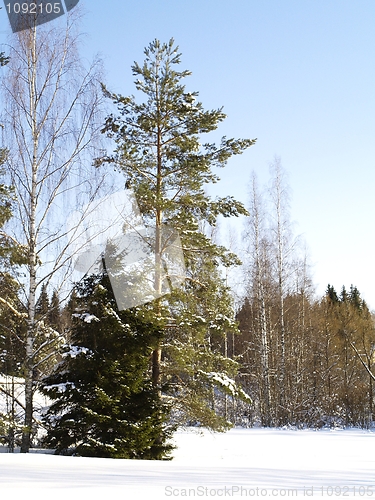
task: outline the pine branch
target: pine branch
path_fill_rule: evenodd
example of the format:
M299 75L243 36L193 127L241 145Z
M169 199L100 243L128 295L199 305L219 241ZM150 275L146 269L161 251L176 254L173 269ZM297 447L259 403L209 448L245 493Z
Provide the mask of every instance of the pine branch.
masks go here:
M15 314L19 317L24 319L28 317L27 313L22 313L18 311L6 300L2 297L0 297L0 302L1 302L5 305Z

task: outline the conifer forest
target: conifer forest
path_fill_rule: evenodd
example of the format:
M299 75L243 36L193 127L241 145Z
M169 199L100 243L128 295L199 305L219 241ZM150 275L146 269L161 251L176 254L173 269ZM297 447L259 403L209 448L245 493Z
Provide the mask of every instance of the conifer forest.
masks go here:
M174 458L170 438L179 426L205 427L220 432L235 426L316 428L339 426L369 428L375 423L375 317L354 284L327 284L325 295L317 296L305 243L295 232L290 210L292 201L285 167L270 151L271 169L267 186L262 186L249 168L247 204L237 200L230 192L222 198L208 194L220 178L220 168L231 169L231 158L256 147L256 138L211 138L226 117L221 107L206 110L197 90L191 87L177 43L155 39L144 48L144 60L133 63L133 95L116 94L106 79L100 59L87 64L79 56L79 20L73 11L62 24L49 23L13 34L8 53L1 53L1 184L0 184L0 445L27 453L32 447L50 448L58 454L92 457L162 459ZM242 221L236 250L219 234L222 221ZM110 200L129 200L132 210L125 217L117 201L110 211ZM117 207L122 218L116 238L111 217Z

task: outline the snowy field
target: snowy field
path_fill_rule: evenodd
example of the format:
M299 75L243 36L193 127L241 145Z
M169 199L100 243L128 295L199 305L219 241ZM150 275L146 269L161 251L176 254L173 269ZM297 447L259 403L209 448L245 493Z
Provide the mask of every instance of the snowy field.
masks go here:
M178 447L174 453L174 460L167 462L65 457L43 454L0 454L0 492L13 500L44 498L72 500L90 498L121 499L214 498L249 498L279 497L283 498L330 497L375 498L375 433L361 430L305 430L234 429L224 434L215 434L205 431L202 435L190 430L176 432L175 441Z

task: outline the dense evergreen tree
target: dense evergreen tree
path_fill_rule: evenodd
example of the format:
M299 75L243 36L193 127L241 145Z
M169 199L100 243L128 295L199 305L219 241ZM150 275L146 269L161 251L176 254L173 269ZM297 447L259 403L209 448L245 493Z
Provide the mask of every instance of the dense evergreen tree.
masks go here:
M337 303L339 300L338 296L334 288L334 287L329 284L328 285L326 292L327 299L334 303Z
M18 264L24 263L25 248L19 245L6 231L6 225L11 218L14 199L14 191L11 186L0 182L0 374L5 377L1 386L2 407L0 415L0 430L2 439L7 444L9 452L13 452L17 439L22 431L20 423L20 413L22 403L16 398L16 384L15 377L20 377L23 373L22 369L25 356L25 348L24 339L26 330L25 311L19 299L19 286L14 278ZM4 174L2 167L7 158L8 152L6 148L0 148L0 176ZM10 61L2 51L0 57L0 67L5 65Z
M44 283L41 288L41 290L40 294L36 303L36 314L38 315L38 319L42 318L40 319L46 320L50 311L50 301L48 296L47 287Z
M166 442L173 429L166 421L169 407L159 399L157 390L152 384L149 373L149 362L152 351L160 337L160 326L150 321L146 308L118 311L108 277L105 272L102 276L89 276L77 288L76 307L71 334L71 344L66 346L62 360L50 375L44 381L43 391L54 401L44 417L49 426L46 444L61 454L71 453L75 455L120 458L159 459L167 458L172 447Z
M0 373L13 376L22 376L22 369L25 353L24 339L26 324L22 315L18 312L23 310L18 297L18 288L13 278L7 273L0 273L0 298L6 297L6 303L0 302ZM10 307L15 309L13 311Z
M51 299L50 308L48 316L48 321L50 326L54 329L60 333L62 332L60 302L58 294L56 290L54 290Z

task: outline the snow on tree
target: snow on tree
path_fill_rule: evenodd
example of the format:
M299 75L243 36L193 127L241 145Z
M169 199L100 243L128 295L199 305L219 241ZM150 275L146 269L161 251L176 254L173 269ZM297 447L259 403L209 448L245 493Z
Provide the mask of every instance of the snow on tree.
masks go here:
M165 226L173 228L180 236L186 264L185 286L153 302L150 307L155 317L164 321L165 329L153 352L152 378L154 386L160 390L165 383L172 389L168 392L179 414L184 413L187 420L194 418L202 424L217 428L227 425L222 418L216 419L214 406L211 402L216 379L202 378L201 373L215 371L227 373L229 365L232 376L237 363L222 356L220 343L227 332L236 330L229 293L220 275L220 266L230 266L239 262L236 256L223 247L214 243L202 229L203 224L214 226L219 216L229 217L247 213L243 205L231 196L213 199L205 191L206 186L220 180L214 169L224 167L232 155L241 154L256 141L248 139L230 139L223 137L219 145L204 141L204 134L214 131L226 117L221 109L206 111L197 99L199 93L186 91L183 80L190 75L190 71L179 71L180 55L172 38L167 44L154 39L145 50L145 62L141 65L135 63L132 67L136 89L141 95L138 102L134 96L126 97L111 92L103 87L106 96L111 99L117 108L117 114L108 115L103 131L115 142L114 152L97 159L98 166L104 163L111 164L124 173L127 187L133 189L146 227L153 229L155 264L154 290L157 296L161 296L163 261L166 245L163 241L163 230ZM174 276L170 273L171 282Z
M148 459L167 459L172 446L167 442L174 428L167 422L169 412L169 406L160 400L156 389L152 384L149 372L149 360L161 334L159 326L150 320L147 310L140 308L118 311L108 274L88 276L76 289L76 305L71 332L71 344L65 346L62 360L43 382L43 392L54 401L44 417L49 430L45 443L56 450L57 454L71 454L83 456Z

